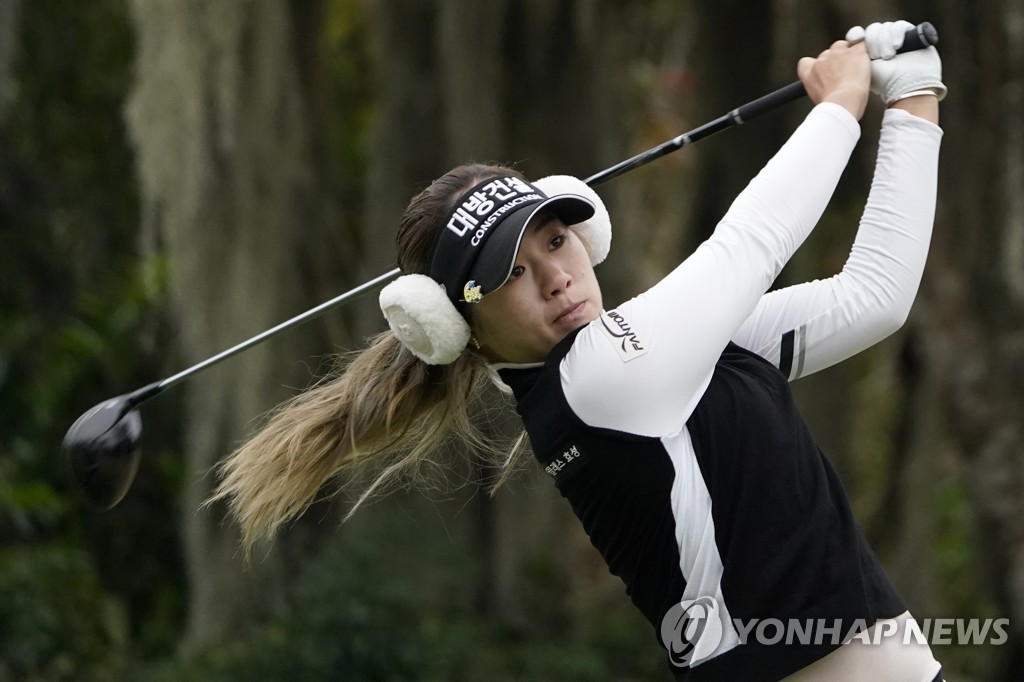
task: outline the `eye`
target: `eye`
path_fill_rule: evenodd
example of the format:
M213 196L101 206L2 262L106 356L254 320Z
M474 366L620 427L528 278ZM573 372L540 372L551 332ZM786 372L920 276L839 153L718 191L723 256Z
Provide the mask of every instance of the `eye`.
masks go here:
M560 248L564 243L566 238L564 233L557 233L551 240L549 244L552 250Z
M510 281L514 280L518 278L524 273L525 269L521 266L515 266L512 270L508 280Z

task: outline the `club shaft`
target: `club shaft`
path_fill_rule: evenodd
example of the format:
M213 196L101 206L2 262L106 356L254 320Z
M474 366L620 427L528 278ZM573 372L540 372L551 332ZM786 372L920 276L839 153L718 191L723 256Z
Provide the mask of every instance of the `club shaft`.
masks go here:
M180 382L191 375L201 371L299 325L316 318L333 308L375 288L397 276L401 271L396 268L296 316L176 374L161 381L156 385L158 390L162 390ZM144 398L152 397L154 392Z
M798 81L748 103L692 130L587 178L584 182L591 186L599 185L638 167L724 130L744 123L762 114L805 96L806 92L802 83Z

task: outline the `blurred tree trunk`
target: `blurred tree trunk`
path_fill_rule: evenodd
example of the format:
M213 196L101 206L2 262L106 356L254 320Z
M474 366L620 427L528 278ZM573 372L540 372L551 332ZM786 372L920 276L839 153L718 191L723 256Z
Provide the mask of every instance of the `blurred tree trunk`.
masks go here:
M318 86L309 46L318 46L321 3L278 3L243 0L152 2L137 0L131 6L137 34L137 78L126 112L137 155L142 197L143 235L150 249L165 252L170 266L171 315L178 334L174 364L190 365L308 308L316 261L312 255L324 234L324 223L332 213L311 143L315 136L311 102ZM290 393L287 388L309 384L310 370L300 365L318 346L307 330L262 345L188 383L184 390L183 432L186 475L182 512L190 593L185 647L197 647L233 631L272 596L302 557L297 534L289 534L290 542L245 568L239 559L235 529L223 521L223 509L197 511L215 482L209 470L247 434L254 419Z
M771 75L773 48L773 3L769 0L748 1L732 0L700 0L694 3L694 21L700 28L696 35L694 46L698 104L697 114L700 122L709 121L769 91L773 86ZM698 232L695 236L701 241L708 237L735 197L777 149L781 131L779 116L767 116L752 126L737 128L704 143L701 151L700 190L694 209Z
M436 91L437 78L433 34L436 12L432 4L414 0L370 1L370 25L375 27L370 47L376 71L376 112L370 134L364 216L364 225L366 230L364 268L356 273L363 279L379 274L395 266L395 236L401 216L411 196L423 188L438 174L439 156L444 150L444 129L437 123L443 118ZM382 328L383 319L378 306L371 303L359 308L359 328L368 332Z
M932 264L926 276L926 304L929 314L922 323L922 347L935 384L942 396L934 422L944 427L959 450L956 457L941 461L966 484L969 525L966 545L956 548L970 560L971 609L979 609L978 600L990 594L1000 615L1010 618L1011 643L985 663L999 665L991 679L1016 680L1024 660L1024 484L1024 216L1024 8L1018 0L1000 0L987 3L940 3L935 21L941 32L945 78L951 92L943 105L944 144L939 213Z
M16 54L20 7L20 0L0 0L0 125L4 122L9 104L15 96L12 71Z

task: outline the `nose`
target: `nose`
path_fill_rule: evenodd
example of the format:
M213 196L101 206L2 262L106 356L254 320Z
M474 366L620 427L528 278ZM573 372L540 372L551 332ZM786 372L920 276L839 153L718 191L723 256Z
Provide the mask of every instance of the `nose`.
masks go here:
M542 284L542 289L546 299L552 299L565 292L573 285L573 279L570 273L556 261L548 262L548 267L545 268Z

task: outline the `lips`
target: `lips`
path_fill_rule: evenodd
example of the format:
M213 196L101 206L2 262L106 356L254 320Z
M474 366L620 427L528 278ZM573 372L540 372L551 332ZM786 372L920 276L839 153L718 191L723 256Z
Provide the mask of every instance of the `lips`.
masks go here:
M560 315L555 319L555 323L557 323L572 320L582 309L585 304L585 300L571 305L564 309Z

